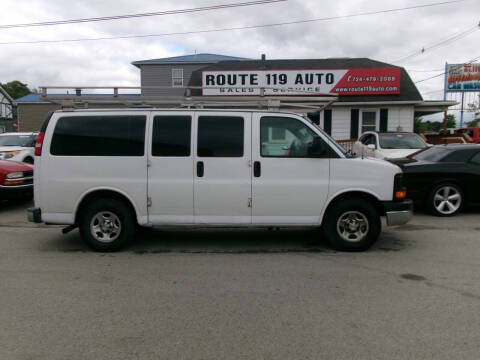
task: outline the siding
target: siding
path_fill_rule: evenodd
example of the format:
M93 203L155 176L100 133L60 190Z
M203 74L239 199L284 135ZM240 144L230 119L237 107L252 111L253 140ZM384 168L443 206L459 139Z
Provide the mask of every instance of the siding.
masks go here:
M172 87L169 89L142 89L142 96L183 96L185 89L181 88L173 88L172 85L172 69L183 69L183 78L184 86L187 86L190 80L193 71L195 71L206 66L208 64L166 64L164 65L157 64L153 65L141 65L140 69L141 71L141 86L167 86Z
M413 132L414 110L414 105L394 106L387 106L383 105L375 107L372 106L332 107L332 137L337 140L341 140L350 139L350 113L351 109L361 109L377 110L377 115L379 118L380 108L388 108L388 131L400 131ZM323 112L320 121L320 125L323 129L324 124ZM378 120L376 124L380 124Z
M18 115L19 127L18 131L22 132L39 131L42 125L47 114L50 112L61 108L61 105L52 104L32 103L30 104L18 103Z

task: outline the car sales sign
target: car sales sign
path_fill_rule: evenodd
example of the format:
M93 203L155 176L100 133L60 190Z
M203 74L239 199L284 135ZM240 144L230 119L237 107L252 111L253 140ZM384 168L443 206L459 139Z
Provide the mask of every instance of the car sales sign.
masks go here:
M207 96L252 96L261 94L261 89L264 89L264 94L270 96L280 96L288 95L303 96L332 94L345 95L369 95L400 94L400 68L391 68L332 69L273 70L245 70L203 71L202 76L202 95Z
M446 84L447 86L445 90L447 92L480 92L480 63L472 63L470 64L447 64L446 79Z

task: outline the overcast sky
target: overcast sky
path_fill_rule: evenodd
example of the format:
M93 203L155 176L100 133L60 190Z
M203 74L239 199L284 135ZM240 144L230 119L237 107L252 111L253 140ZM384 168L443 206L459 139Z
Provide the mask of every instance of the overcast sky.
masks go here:
M132 61L198 53L213 53L258 59L263 52L270 59L345 57L365 57L405 67L415 82L443 72L445 63L462 63L480 56L480 29L447 45L431 49L427 47L480 24L480 0L466 0L459 3L366 16L255 29L143 38L34 44L0 45L0 83L18 79L32 87L47 85L140 86L140 70L132 65ZM0 43L22 41L72 39L168 33L276 23L344 15L434 3L442 0L397 0L393 1L367 0L290 0L278 3L187 14L149 17L65 25L0 29ZM88 0L65 1L61 0L1 0L0 25L164 11L240 2L248 0L104 0L100 1ZM416 84L425 99L443 99L443 76ZM401 62L394 61L418 51L427 48L424 53Z

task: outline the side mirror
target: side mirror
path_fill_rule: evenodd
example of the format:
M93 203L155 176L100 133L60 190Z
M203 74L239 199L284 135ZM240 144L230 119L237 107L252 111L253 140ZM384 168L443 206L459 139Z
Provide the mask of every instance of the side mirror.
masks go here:
M367 147L369 150L375 150L376 148L377 147L373 144L368 144Z
M314 157L319 158L323 157L327 154L328 150L324 141L319 137L314 137L312 142L308 149L308 154L310 157Z

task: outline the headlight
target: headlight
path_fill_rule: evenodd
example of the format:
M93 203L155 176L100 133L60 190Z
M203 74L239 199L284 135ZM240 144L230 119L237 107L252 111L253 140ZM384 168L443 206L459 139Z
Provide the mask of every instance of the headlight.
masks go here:
M20 153L20 151L11 151L9 152L5 152L4 155L4 159L9 159Z
M23 172L13 172L6 175L7 180L8 179L15 179L22 178L23 176Z

